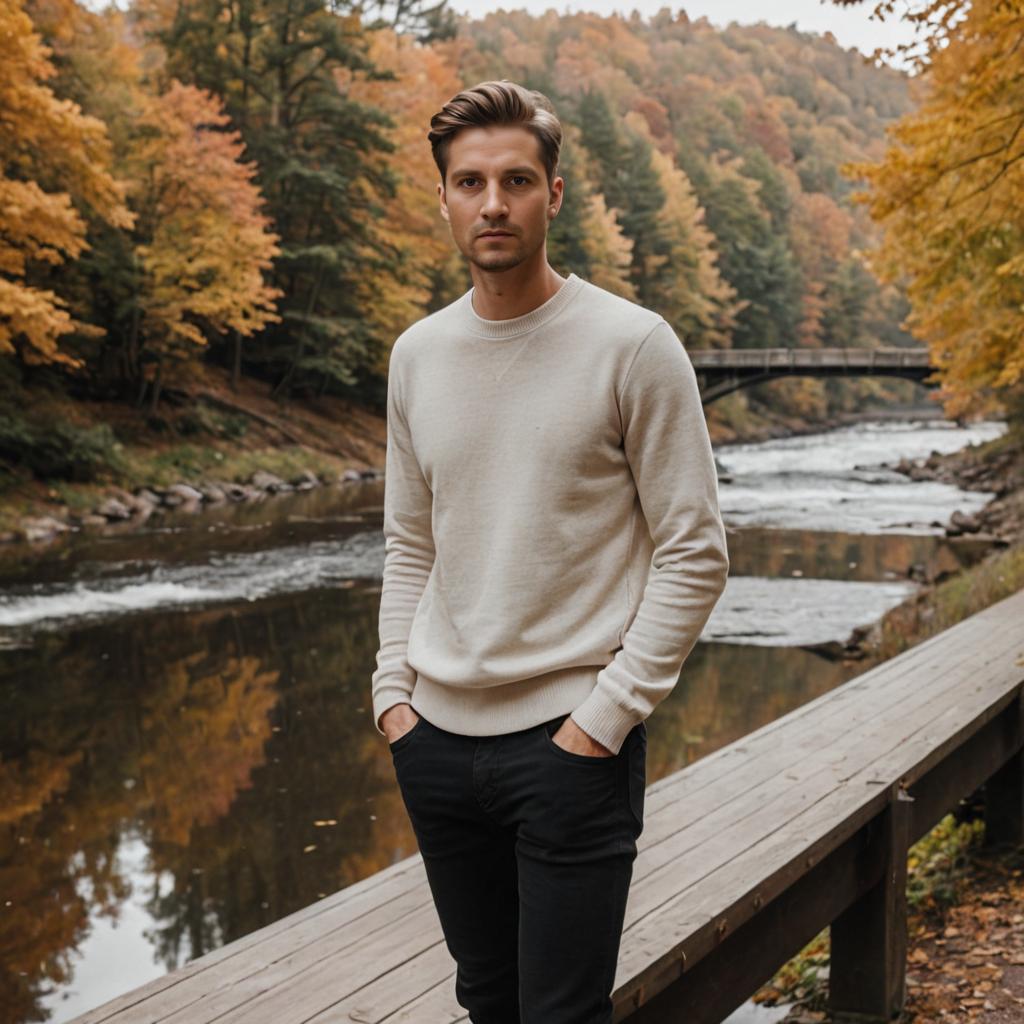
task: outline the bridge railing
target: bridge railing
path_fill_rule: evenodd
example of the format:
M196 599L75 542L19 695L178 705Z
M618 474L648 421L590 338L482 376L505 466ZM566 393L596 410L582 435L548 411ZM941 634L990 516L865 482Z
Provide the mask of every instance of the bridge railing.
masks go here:
M849 369L926 368L931 365L929 350L921 348L887 347L874 349L852 348L834 348L812 349L775 347L760 349L687 349L695 369L754 369L767 372L777 369L803 367L843 367Z

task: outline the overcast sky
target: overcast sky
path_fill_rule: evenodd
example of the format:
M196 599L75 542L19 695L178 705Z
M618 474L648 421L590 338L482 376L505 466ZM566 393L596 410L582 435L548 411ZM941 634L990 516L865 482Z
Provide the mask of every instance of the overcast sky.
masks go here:
M586 10L608 15L617 11L625 17L635 8L646 18L666 6L674 13L682 9L694 20L705 16L714 24L724 26L733 21L748 24L764 21L774 25L785 26L795 22L801 30L819 33L831 31L841 46L857 48L869 54L878 46L889 46L913 40L912 28L900 20L889 19L881 23L869 17L875 5L873 0L866 0L851 8L840 8L828 1L814 0L703 0L689 0L683 3L660 0L503 0L450 0L451 9L476 16L500 9L524 9L537 15L552 7L559 13Z

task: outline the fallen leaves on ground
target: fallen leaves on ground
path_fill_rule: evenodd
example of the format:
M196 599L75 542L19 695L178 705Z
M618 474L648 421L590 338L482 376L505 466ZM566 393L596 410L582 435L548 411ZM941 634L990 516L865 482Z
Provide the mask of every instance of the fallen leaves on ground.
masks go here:
M957 903L943 908L928 902L910 913L905 1005L895 1024L1024 1024L1024 847L1008 850L971 850L967 868L958 881ZM835 1018L823 1007L828 966L818 969L819 979L786 994L796 1002L781 1024L829 1023ZM780 992L766 989L754 997L766 1003L787 1001Z

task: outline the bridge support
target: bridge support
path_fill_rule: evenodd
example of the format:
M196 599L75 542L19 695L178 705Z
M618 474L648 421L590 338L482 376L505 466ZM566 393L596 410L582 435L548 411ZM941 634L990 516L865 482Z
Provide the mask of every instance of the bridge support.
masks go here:
M907 856L910 843L913 799L896 784L886 811L876 821L876 833L866 852L876 872L881 859L881 872L877 882L834 920L830 927L829 1009L837 1022L886 1022L898 1015L904 1004L907 948Z

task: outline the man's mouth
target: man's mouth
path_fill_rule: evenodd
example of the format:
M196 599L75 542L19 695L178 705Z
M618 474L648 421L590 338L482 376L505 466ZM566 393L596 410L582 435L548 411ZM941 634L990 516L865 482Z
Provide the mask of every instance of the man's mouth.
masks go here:
M511 237L511 232L501 231L490 231L484 232L478 237Z

